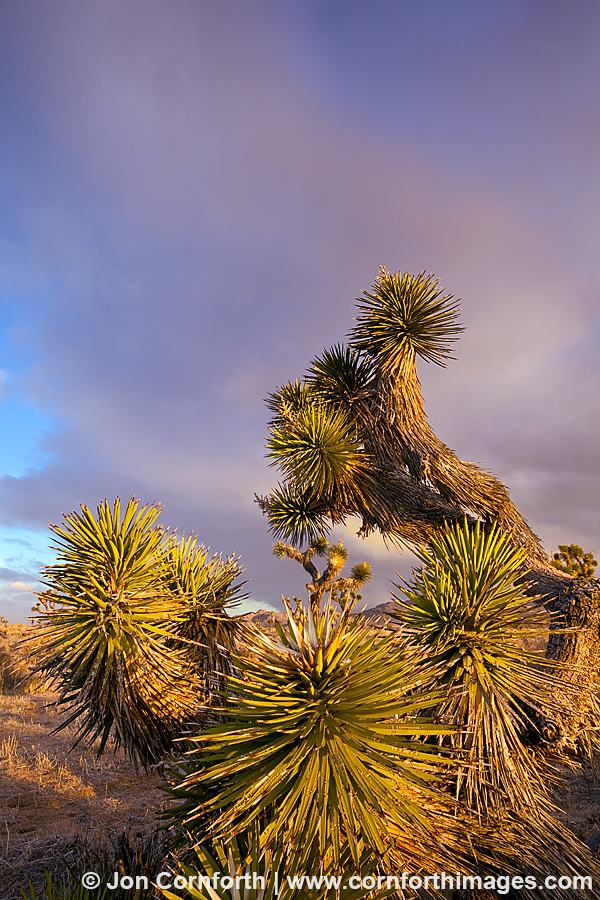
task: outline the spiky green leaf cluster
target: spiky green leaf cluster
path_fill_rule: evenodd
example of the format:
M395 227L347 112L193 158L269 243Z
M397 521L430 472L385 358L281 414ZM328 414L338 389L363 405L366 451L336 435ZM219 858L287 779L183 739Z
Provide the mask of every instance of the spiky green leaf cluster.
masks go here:
M426 653L422 668L447 684L448 695L436 712L463 729L458 744L467 751L468 765L459 781L459 793L463 787L468 804L483 812L508 806L518 809L531 808L546 795L539 769L526 745L526 733L533 728L532 716L535 710L554 708L552 666L543 656L523 650L523 637L548 633L548 616L540 605L523 594L521 579L526 550L513 547L509 536L494 526L487 530L478 522L473 528L466 522L449 524L432 540L429 548L416 551L423 564L414 574L413 583L399 586L403 596L394 598L400 605L396 614Z
M369 563L363 562L354 565L351 571L351 578L361 586L369 582L372 576L372 569Z
M39 629L32 640L40 671L55 682L60 692L59 704L66 706L69 715L61 727L77 722L76 742L99 739L98 754L103 752L111 733L133 759L148 767L169 753L184 723L194 718L204 698L206 671L198 672L197 653L190 653L187 635L197 633L202 610L217 612L221 628L225 628L225 603L238 589L231 584L238 573L234 562L223 565L216 556L208 562L206 551L189 541L178 543L155 523L161 508L155 504L142 506L132 498L122 513L119 497L112 508L104 500L95 517L86 506L65 516L63 526L51 526L58 561L42 570L46 589L39 594Z
M269 424L269 437L266 444L271 465L278 465L286 480L270 496L262 509L268 514L271 530L275 535L298 545L312 541L318 534L328 530L329 522L336 523L360 503L370 461L365 451L361 423L366 417L366 409L373 378L369 364L349 348L334 346L312 362L305 380L288 383L269 396L267 402L273 416Z
M336 524L349 515L360 516L367 528L384 520L384 533L406 524L401 514L391 530L385 495L378 482L390 478L389 458L405 459L397 445L399 435L385 431L394 420L402 428L402 417L382 415L387 401L381 392L381 377L396 374L403 365L414 363L415 354L442 365L449 354L449 345L463 329L457 324L458 306L451 296L443 293L433 276L388 273L383 269L372 290L358 301L359 313L349 346L335 345L311 361L305 380L291 382L269 395L268 404L272 414L267 443L268 459L282 471L289 494L284 498L274 495L263 506L275 536L298 543L298 536L310 541L318 531L320 522ZM411 396L411 409L417 418L424 415L419 398ZM416 378L416 370L411 373L411 386Z
M221 688L223 683L222 676L232 672L230 658L239 630L239 621L228 614L244 596L241 592L244 583L237 581L243 571L237 558L231 557L224 562L220 554L210 555L209 551L193 537L177 539L172 535L166 547L161 561L163 582L168 591L179 603L179 613L174 622L175 647L183 640L187 656L193 661L195 671L203 680L206 701L210 701L212 692Z
M309 408L316 399L314 394L306 383L297 380L285 384L274 392L268 395L266 402L269 409L273 415L270 425L279 425L292 422L303 409Z
M112 510L105 499L98 508L96 519L87 506L81 506L81 513L73 512L64 516L64 525L49 525L50 529L55 536L52 543L60 562L44 569L45 580L50 582L53 589L75 596L95 591L99 599L109 602L117 596L149 596L156 593L156 566L160 558L165 532L155 524L162 508L157 504L142 505L132 500L126 506L121 520L121 499L117 498Z
M349 554L348 550L344 545L342 540L337 544L333 544L328 547L327 554L330 566L336 570L340 570L348 559Z
M246 655L236 661L244 676L231 679L230 720L199 735L187 769L187 776L174 791L182 803L167 815L201 841L208 837L230 839L259 822L263 847L301 848L300 871L312 871L324 861L339 870L345 847L358 867L363 845L379 856L390 850L390 827L400 834L409 834L413 846L419 834L433 846L434 823L423 810L423 798L433 796L433 768L447 761L413 736L446 733L449 729L414 716L422 700L413 696L415 661L397 643L370 631L360 618L352 619L348 608L336 618L328 605L322 615L315 618L311 609L303 610L297 620L288 609L288 630L279 629L279 642L254 629L248 632ZM428 703L440 702L440 694L429 692Z
M298 865L302 854L297 846L284 851L283 847L261 848L260 829L254 826L249 831L227 841L217 840L195 845L191 853L186 854L187 860L179 863L180 872L190 885L189 896L196 900L297 900L300 892L298 885L292 887L288 880L307 875L312 879L321 879L321 885L304 886L303 892L313 900L339 900L342 888L336 888L332 883L346 881L353 870L347 847L344 853L344 876L332 876L322 871L301 872ZM349 900L364 900L376 896L370 888L355 888L343 883L343 897ZM364 876L372 870L375 862L371 854L364 852L361 858L361 872ZM387 890L384 879L382 888L376 895L378 899L397 895L393 888ZM179 895L165 889L160 892L168 900L180 900Z
M565 572L576 577L590 578L594 577L595 566L599 563L594 557L593 552L586 552L578 545L572 544L570 545L559 545L559 552L554 552L552 560L552 566L560 571Z
M301 488L311 487L314 492L331 498L340 493L351 495L357 479L366 470L366 459L351 422L344 412L320 405L311 405L304 408L289 422L272 426L266 445L271 465L278 465L287 477L291 479Z
M323 403L342 410L354 419L363 416L374 386L374 377L371 362L358 354L350 347L338 344L324 351L320 357L316 357L311 363L305 380L311 396Z
M191 886L185 893L195 900L272 900L284 896L284 892L276 892L275 872L280 873L283 867L285 855L280 847L261 852L258 829L252 828L247 834L232 837L229 841L217 840L195 845L192 852L187 854L188 861L180 861L179 866L180 873ZM180 900L180 894L163 888L160 893L168 900ZM220 884L228 878L232 880L229 886Z
M457 321L459 310L458 302L438 288L439 282L434 276L423 273L416 276L405 273L392 274L382 268L381 276L376 279L372 292L365 292L357 301L359 312L357 323L352 332L351 345L368 358L375 360L383 370L396 371L409 355L415 354L425 360L443 366L450 353L450 345L464 329Z
M265 508L268 514L270 529L276 537L289 540L295 545L300 546L305 543L310 543L323 533L329 531L329 509L315 493L309 488L300 491L293 483L280 484L269 496Z
M322 534L313 540L310 545L314 548L314 554L317 556L324 556L327 551L329 546L327 538Z

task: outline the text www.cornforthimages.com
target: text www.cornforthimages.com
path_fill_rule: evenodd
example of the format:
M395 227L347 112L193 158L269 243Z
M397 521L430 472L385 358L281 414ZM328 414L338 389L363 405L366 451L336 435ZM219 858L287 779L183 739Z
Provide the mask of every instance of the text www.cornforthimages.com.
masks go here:
M550 875L539 882L534 876L505 875L493 876L464 875L459 872L449 874L444 872L427 875L417 875L406 872L396 875L369 875L362 877L354 875L346 879L342 876L310 875L287 875L276 872L269 875L267 879L275 881L275 895L284 884L289 890L317 889L323 887L330 889L409 889L416 890L432 888L439 889L484 889L496 891L499 895L507 894L511 889L570 889L584 891L593 890L592 876L576 875ZM115 872L113 878L105 883L108 890L125 889L147 889L151 880L161 889L189 890L206 888L230 890L234 888L266 888L266 876L248 872L234 875L217 872L210 876L205 874L179 875L164 871L158 874L154 880L144 876L131 876ZM81 879L83 885L88 888L100 886L100 878L96 873L88 872Z

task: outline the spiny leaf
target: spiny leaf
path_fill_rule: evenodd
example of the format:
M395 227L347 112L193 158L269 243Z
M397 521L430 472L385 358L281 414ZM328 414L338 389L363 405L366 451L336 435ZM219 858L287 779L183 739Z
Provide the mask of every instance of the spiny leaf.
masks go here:
M356 581L359 586L367 583L371 580L372 574L372 569L369 563L363 562L355 565L351 571L351 577Z
M111 510L106 499L98 508L96 518L86 506L65 516L63 526L52 526L58 555L57 563L42 570L46 589L38 595L40 602L39 629L30 642L38 660L38 669L55 682L60 692L59 704L66 706L69 715L66 724L77 720L76 742L99 740L98 752L102 754L111 733L133 759L149 767L170 752L184 722L194 718L202 699L202 682L177 636L183 620L181 599L165 575L166 557L172 562L167 536L155 522L161 508L155 504L141 507L132 497L122 514L119 497Z
M285 483L274 490L267 500L267 509L270 529L275 536L289 541L296 546L311 542L329 530L328 516L329 510L312 489L298 490L293 484Z
M340 345L336 345L321 354L312 361L307 376L307 383L310 387L312 395L323 403L339 408L355 417L363 414L365 403L369 400L374 381L371 363L367 358L362 357L351 348Z
M277 465L303 489L309 487L320 493L331 493L335 490L347 489L366 468L366 457L353 432L352 424L344 413L322 406L311 406L301 409L293 423L273 426L266 444L268 451L267 457L272 460L272 465Z
M433 538L429 548L416 550L424 565L414 573L412 582L399 585L403 598L393 597L400 605L396 614L418 645L426 651L421 666L425 684L443 681L449 693L435 713L463 728L461 737L452 741L467 752L467 764L456 785L473 808L485 814L505 808L524 810L537 805L547 809L547 792L540 767L526 746L527 733L536 730L532 716L536 709L552 710L557 704L552 664L542 656L524 651L520 640L528 633L548 634L548 615L533 599L524 595L521 582L525 550L514 547L508 535L495 526L486 531L478 521L473 528L465 522L449 524Z
M191 740L199 749L191 754L186 777L174 791L182 804L167 816L199 837L231 839L265 816L269 823L262 837L266 847L282 846L330 847L335 832L342 832L357 864L357 848L363 837L372 850L382 855L389 848L388 823L417 832L434 846L436 826L414 800L413 789L432 797L433 768L448 764L434 747L419 742L414 735L447 733L447 727L415 716L420 700L413 697L415 663L395 641L373 634L360 618L352 619L349 609L335 615L328 606L316 619L311 607L299 610L296 618L288 611L288 640L283 643L252 628L248 630L245 656L235 659L243 677L230 677L229 720ZM439 702L440 695L433 691L428 695L430 704Z
M351 345L387 370L392 371L399 367L409 354L415 353L425 360L443 366L450 353L449 344L457 339L458 334L464 330L457 322L459 307L452 295L444 294L434 276L423 272L416 276L400 272L396 274L389 273L382 267L381 274L376 280L371 292L366 292L357 301L359 313L352 335Z

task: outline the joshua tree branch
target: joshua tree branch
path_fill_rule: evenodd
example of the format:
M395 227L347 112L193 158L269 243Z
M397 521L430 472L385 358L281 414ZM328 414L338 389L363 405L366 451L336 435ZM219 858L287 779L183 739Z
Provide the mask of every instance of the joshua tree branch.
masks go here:
M318 552L318 548L311 546L304 552L303 552L292 546L279 541L274 547L274 554L280 556L286 556L299 562L312 578L313 583L320 579L320 574L316 567L312 561L312 557Z
M315 610L319 609L322 596L328 592L337 592L343 597L348 597L352 591L356 590L370 579L370 566L365 563L354 567L351 577L338 577L346 562L347 554L342 542L329 548L328 563L322 576L312 562L312 556L324 553L327 546L326 541L322 538L303 552L292 546L279 542L274 545L274 553L280 557L286 557L298 561L313 579L306 586L310 601Z
M311 602L314 606L318 607L321 597L326 593L331 591L338 592L343 597L348 597L352 591L357 590L361 585L360 581L352 577L348 578L326 579L325 574L317 581L306 585Z

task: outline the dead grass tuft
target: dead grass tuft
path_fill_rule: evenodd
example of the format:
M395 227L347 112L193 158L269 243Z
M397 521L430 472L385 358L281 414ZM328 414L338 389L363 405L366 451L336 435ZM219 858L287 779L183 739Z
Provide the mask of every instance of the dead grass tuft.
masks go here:
M49 684L39 675L33 672L34 662L31 658L31 654L21 646L21 642L32 635L33 627L20 624L9 624L0 629L0 694L27 694L39 691L45 691L49 689Z
M58 877L65 877L68 865L81 873L86 870L83 861L85 853L107 853L110 841L128 829L134 841L143 841L160 826L159 814L167 804L159 774L142 774L120 753L107 752L99 760L92 748L78 748L70 753L73 729L53 734L62 717L53 694L2 694L0 700L0 900L20 900L19 887L26 888L30 878L41 896L45 868L50 868Z

